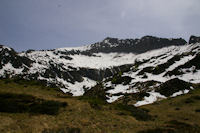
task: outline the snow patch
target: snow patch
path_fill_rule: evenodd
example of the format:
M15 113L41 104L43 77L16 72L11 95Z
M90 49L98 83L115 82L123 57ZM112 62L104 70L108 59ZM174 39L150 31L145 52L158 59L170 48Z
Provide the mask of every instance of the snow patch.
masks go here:
M61 89L64 93L69 92L73 94L73 96L80 96L84 94L84 89L83 89L84 87L88 88L92 88L91 87L96 85L96 81L94 81L84 77L84 80L81 82L76 82L73 84L66 81L62 79L58 78L57 77L57 81L62 83L66 86L65 88L61 88Z
M113 88L115 89L108 90L107 93L113 94L122 93L127 93L125 92L129 89L129 85L125 85L125 86L121 84L117 85Z
M5 64L1 70L0 68L0 74L1 76L5 76L5 73L13 75L20 74L22 73L23 69L24 68L20 68L18 69L13 67L11 63L10 62L6 64Z
M195 83L200 83L200 70L196 70L196 72L192 72L186 73L182 75L179 76L179 79L184 80L188 82Z
M122 97L124 96L122 95L118 96L110 96L112 97L107 96L107 98L110 98L106 101L109 103L111 103L117 100Z
M2 49L0 50L4 49L8 49L10 52L11 50L12 49L6 46L2 46Z
M84 45L86 46L76 47L71 47L59 48L54 51L73 51L71 50L77 51L81 51L79 52L84 51L86 51L91 49L91 45Z
M177 61L167 69L165 70L167 71L171 71L177 67L184 64L194 58L196 56L188 55L190 56L186 56L182 58L180 59L182 60Z
M169 97L174 97L184 94L186 94L190 91L186 89L185 90L181 90L173 94L171 94L173 95Z
M145 96L144 99L145 100L139 101L135 104L133 105L137 107L140 106L150 104L163 99L166 99L166 97L157 92L154 91L150 92L146 92L150 94L150 96L149 97Z

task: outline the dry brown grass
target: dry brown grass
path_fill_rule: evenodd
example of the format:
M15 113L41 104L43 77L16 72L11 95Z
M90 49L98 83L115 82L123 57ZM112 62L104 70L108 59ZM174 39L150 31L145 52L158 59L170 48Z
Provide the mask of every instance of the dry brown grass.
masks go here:
M43 87L36 85L26 86L12 82L6 84L3 80L0 80L0 93L6 92L20 94L27 94L35 96L43 99L60 101L68 103L68 106L60 110L59 115L35 115L27 113L4 113L0 112L0 132L21 133L27 132L38 133L42 132L45 129L54 129L70 127L71 128L80 128L81 133L132 133L148 129L152 129L160 127L164 127L167 125L166 122L173 120L179 121L193 125L195 124L199 125L200 121L200 113L194 111L199 108L200 100L196 100L192 103L185 103L185 100L195 95L200 95L200 89L198 89L189 94L181 96L167 100L162 101L154 104L141 107L149 110L151 115L154 116L154 120L148 121L138 121L133 117L129 115L119 115L123 111L114 109L112 105L102 105L102 108L99 110L91 108L90 104L86 101L80 100L76 97L72 97L68 96L64 98L60 97L62 94L62 92L55 89Z

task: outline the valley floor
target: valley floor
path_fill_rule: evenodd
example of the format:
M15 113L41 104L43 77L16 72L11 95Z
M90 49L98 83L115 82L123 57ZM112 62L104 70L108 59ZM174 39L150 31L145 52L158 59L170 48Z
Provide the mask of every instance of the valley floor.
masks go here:
M197 86L195 90L193 90L187 94L173 98L169 98L165 100L137 108L127 109L127 105L118 105L115 103L111 104L105 103L100 100L80 97L73 97L63 93L59 89L55 88L46 87L34 81L25 81L5 80L0 80L0 100L1 98L0 106L0 132L4 133L11 133L51 133L93 133L157 133L155 132L164 133L190 133L200 133L200 86ZM12 101L16 102L17 109L22 109L22 111L14 110L8 105L12 105ZM148 119L144 118L140 119L142 112L145 116L150 118ZM56 112L50 112L48 111L53 108Z

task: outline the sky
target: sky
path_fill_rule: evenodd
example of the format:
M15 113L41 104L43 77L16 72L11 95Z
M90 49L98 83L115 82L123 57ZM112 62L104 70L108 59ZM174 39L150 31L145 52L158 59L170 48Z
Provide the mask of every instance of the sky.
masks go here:
M6 45L11 47L18 51L22 51L30 49L40 50L43 49L51 49L65 47L72 47L90 44L100 41L107 37L113 37L122 39L131 38L139 38L146 35L149 35L167 38L184 38L188 42L190 35L200 36L200 0L0 0L0 44Z

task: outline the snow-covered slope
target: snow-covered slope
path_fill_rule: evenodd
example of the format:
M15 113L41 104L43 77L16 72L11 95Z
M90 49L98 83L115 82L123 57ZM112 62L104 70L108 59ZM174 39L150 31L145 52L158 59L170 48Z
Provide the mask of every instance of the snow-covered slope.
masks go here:
M135 104L137 107L146 103L151 103L159 99L167 97L158 91L160 86L164 83L175 78L192 83L200 83L200 70L199 66L200 54L200 44L197 37L191 38L192 43L188 44L182 39L166 39L147 36L140 39L130 39L122 40L111 38L107 38L101 42L81 47L71 48L61 48L52 50L34 51L28 51L20 53L16 53L13 49L5 46L0 46L0 77L5 78L10 78L14 77L28 79L40 80L45 82L49 85L55 85L61 88L61 91L70 93L76 96L83 95L88 90L102 80L105 90L108 103L109 102L113 102L119 99L123 99L143 91L145 94L142 99L136 100ZM184 90L177 90L169 96L176 96L176 95L188 92L191 88Z
M107 78L109 79L104 80L104 86L106 89L108 94L109 102L113 102L124 95L134 93L138 93L143 92L148 93L149 96L145 96L143 100L136 103L135 105L138 106L146 104L151 103L160 99L167 98L154 90L164 83L175 78L185 81L189 83L200 83L200 43L195 43L197 44L193 44L182 46L173 46L156 50L151 51L141 54L135 56L134 58L136 61L129 71L119 74L115 77ZM190 92L188 91L192 89L192 85L184 90L178 90L171 95L172 97L180 94L184 94ZM128 83L124 83L128 81ZM144 85L149 84L150 85Z

